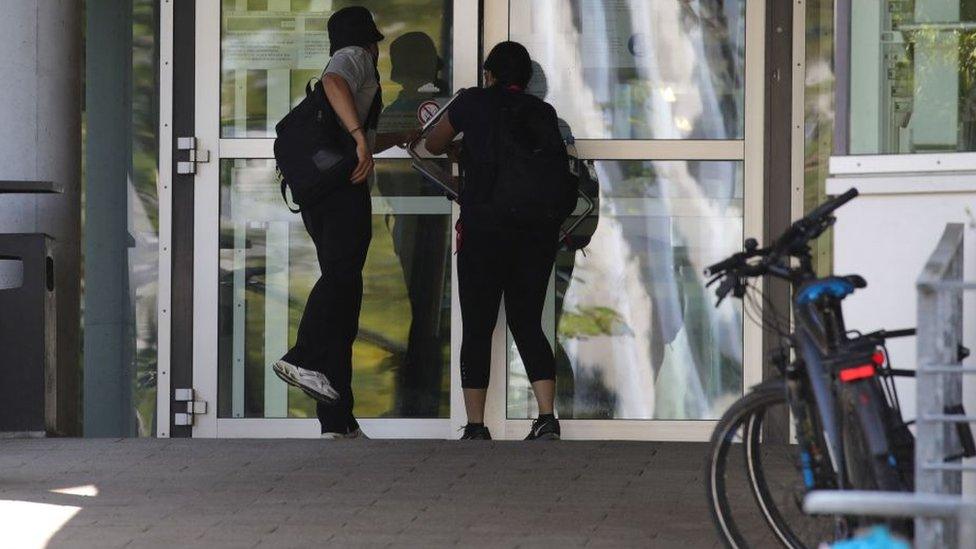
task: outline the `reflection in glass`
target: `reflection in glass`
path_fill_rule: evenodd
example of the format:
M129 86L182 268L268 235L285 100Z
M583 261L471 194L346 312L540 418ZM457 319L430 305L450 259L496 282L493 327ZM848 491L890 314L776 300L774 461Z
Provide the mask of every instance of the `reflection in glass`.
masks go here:
M741 247L743 195L741 162L711 161L597 161L594 168L599 184L599 217L588 220L577 232L592 237L586 253L562 251L557 259L551 301L543 324L555 333L557 341L557 413L564 418L669 419L715 419L742 393L742 319L740 302L728 299L715 309L713 293L706 289L703 268ZM534 416L534 399L514 345L509 345L508 417L517 419Z
M448 75L444 74L444 63L431 36L422 32L408 32L392 40L389 48L390 80L400 87L394 100L384 107L379 123L379 132L394 132L411 130L417 127L419 123L417 115L418 108L422 102L430 100L441 101L450 96L450 86L447 82Z
M850 10L850 89L842 91L850 93L849 133L849 154L889 154L976 151L976 0L933 1L886 0L874 2L851 2L846 4Z
M131 434L145 437L154 436L156 429L156 416L157 324L159 207L158 192L158 109L156 103L158 84L158 14L154 1L136 0L132 4L132 94L131 98L132 162L128 185L129 232L132 238L129 251L129 280L128 297L131 301L131 336L133 340L132 419L133 430Z
M806 60L804 102L804 210L808 211L827 200L826 181L829 171L829 159L834 150L835 108L834 101L836 90L836 82L834 70L834 0L807 0L806 5L805 56ZM811 243L816 271L824 276L832 271L833 248L832 231Z
M357 417L447 417L449 413L450 293L450 203L432 193L406 161L379 160L376 174L384 190L373 195L373 238L364 272L364 296L359 336L353 350L353 381ZM281 201L273 160L226 160L221 161L218 408L220 417L315 417L315 405L309 398L279 381L269 369L271 362L281 356L294 341L307 294L320 275L315 250L299 216L291 214Z
M745 0L511 0L510 38L523 43L548 76L551 93L548 99L580 139L738 139L743 137L744 62L745 56Z
M318 78L329 61L328 18L334 11L350 5L361 5L371 10L385 39L380 45L379 71L385 104L398 103L396 111L409 112L412 127L416 127L416 104L411 105L403 98L418 94L428 97L447 97L451 95L451 60L452 0L222 0L221 70L221 135L226 138L274 137L274 126L304 95L305 86L311 79ZM422 82L415 79L418 74L424 74ZM394 66L394 58L400 60L400 67Z

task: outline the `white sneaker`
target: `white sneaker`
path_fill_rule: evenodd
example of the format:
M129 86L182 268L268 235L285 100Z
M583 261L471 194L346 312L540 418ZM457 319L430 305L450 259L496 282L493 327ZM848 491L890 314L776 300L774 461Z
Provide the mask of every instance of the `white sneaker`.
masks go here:
M271 366L276 375L286 383L302 390L312 398L326 404L334 404L339 398L339 393L334 389L326 376L321 373L299 367L284 360L278 360Z
M358 439L356 438L367 440L370 438L358 428L353 431L346 433L330 432L322 433L320 436L321 439L331 440L354 439Z

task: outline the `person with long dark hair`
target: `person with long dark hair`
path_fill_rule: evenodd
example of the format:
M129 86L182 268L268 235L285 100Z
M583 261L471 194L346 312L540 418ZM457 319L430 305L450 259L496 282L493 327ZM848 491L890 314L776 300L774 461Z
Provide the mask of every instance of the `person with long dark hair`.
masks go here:
M524 364L538 404L539 414L526 438L532 440L560 438L560 426L554 414L555 366L553 352L542 328L542 311L558 245L558 229L565 215L547 215L546 201L536 202L532 199L564 192L547 185L547 173L567 169L565 146L560 138L555 110L542 100L524 92L533 72L528 50L516 42L503 42L494 47L484 62L484 88L464 90L426 139L426 148L435 155L450 151L457 134L464 134L461 147L462 186L459 200L461 212L458 230L458 280L463 329L460 363L463 392L468 421L461 439L491 439L484 417L491 356L491 340L503 298L507 321ZM554 162L542 171L532 163ZM520 179L526 173L539 175Z

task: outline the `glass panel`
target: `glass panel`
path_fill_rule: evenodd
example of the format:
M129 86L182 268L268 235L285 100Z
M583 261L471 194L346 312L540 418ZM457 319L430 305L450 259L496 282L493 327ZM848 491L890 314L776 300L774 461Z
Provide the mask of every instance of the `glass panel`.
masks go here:
M348 5L362 5L371 10L385 39L381 42L378 66L387 114L401 113L399 124L390 118L386 127L400 129L409 121L408 129L417 126L416 110L422 100L451 96L451 58L452 0L222 0L221 70L221 136L227 138L274 137L274 126L304 95L304 89L309 80L320 76L329 59L329 44L326 23L332 12Z
M557 413L564 418L667 419L715 419L742 393L742 309L739 300L728 299L715 309L713 292L705 289L704 267L741 248L742 236L743 190L741 161L597 161L593 167L599 183L599 212L579 228L576 234L592 238L585 252L560 251L544 327L557 328ZM536 406L518 352L509 339L508 418L532 418Z
M806 71L804 101L804 210L809 211L827 200L826 181L829 172L829 160L834 148L835 110L834 102L836 87L834 68L834 0L807 0L806 5L805 53ZM825 276L832 271L833 247L832 230L811 243L816 271Z
M373 194L373 238L364 271L365 286L359 337L353 348L353 378L357 417L449 417L451 204L442 197L426 196L430 191L406 160L381 160L377 162L377 184ZM281 357L294 341L307 295L320 274L314 247L298 215L290 214L282 202L272 160L221 160L220 275L219 302L219 417L315 417L314 404L306 395L282 384L270 370L271 362Z
M524 43L535 60L536 77L531 85L536 94L546 98L555 108L577 139L740 139L743 135L744 64L745 60L745 0L511 0L510 39Z
M849 143L849 154L890 154L976 151L976 0L886 0L876 2L850 2L851 61L850 84Z
M121 290L129 296L131 303L134 370L132 404L134 415L135 435L148 437L155 435L156 427L157 344L158 336L157 322L159 209L158 190L158 73L159 67L158 12L153 1L137 0L132 3L132 25L133 29L131 118L132 132L132 161L128 187L129 230L132 240L129 251L129 287Z

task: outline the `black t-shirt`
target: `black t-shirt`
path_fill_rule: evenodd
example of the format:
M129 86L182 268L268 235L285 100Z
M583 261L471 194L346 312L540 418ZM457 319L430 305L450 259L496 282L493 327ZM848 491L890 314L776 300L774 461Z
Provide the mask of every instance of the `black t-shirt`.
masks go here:
M460 196L461 213L466 225L494 225L496 221L489 206L494 179L494 168L497 161L493 143L497 121L506 95L523 93L500 88L470 88L463 91L451 105L448 115L452 127L459 133L463 133L461 163L463 175ZM546 108L553 109L547 103Z
M482 88L470 88L463 91L451 105L448 114L452 127L459 133L464 133L463 140L465 151L471 153L472 159L481 162L489 162L494 161L489 152L491 146L490 137L501 106L501 93L516 93Z
M463 91L451 105L448 114L451 125L459 133L463 133L461 164L464 178L460 194L461 213L465 218L482 217L477 212L487 213L483 207L490 199L493 165L495 161L492 142L496 122L501 106L501 93L510 93L493 89L471 88Z

